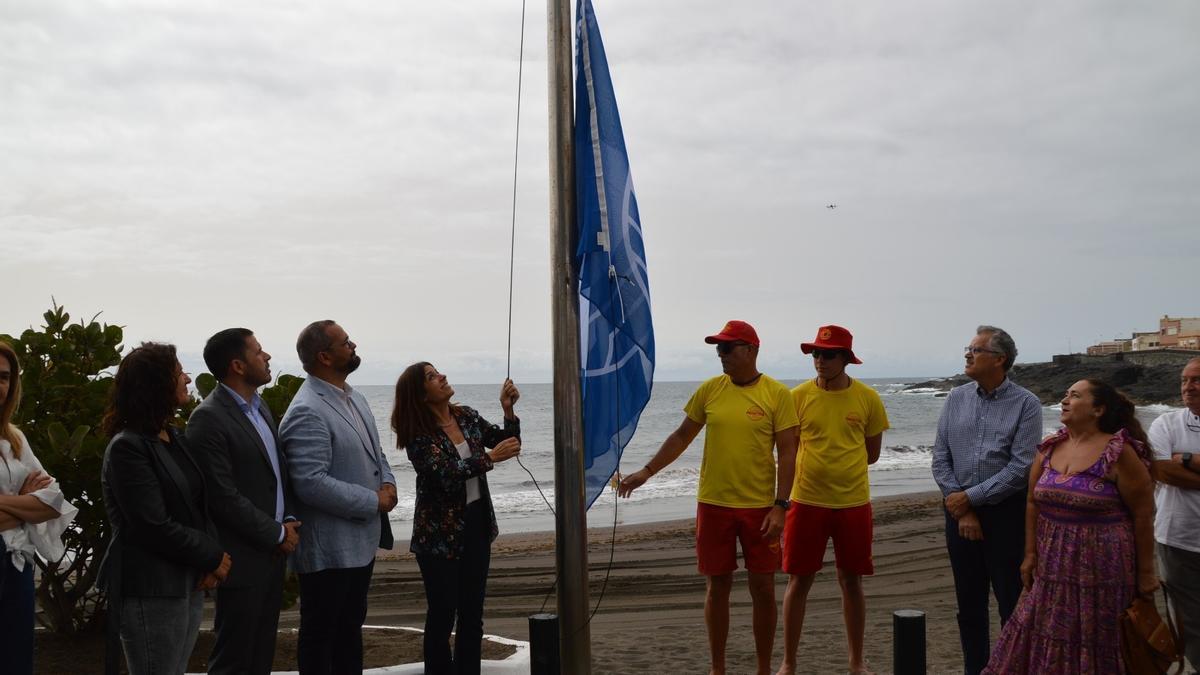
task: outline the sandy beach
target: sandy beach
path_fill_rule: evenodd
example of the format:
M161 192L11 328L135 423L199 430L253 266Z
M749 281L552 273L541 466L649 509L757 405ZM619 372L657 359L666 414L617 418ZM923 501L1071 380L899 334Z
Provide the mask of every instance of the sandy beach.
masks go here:
M695 570L693 521L681 520L618 527L611 575L600 608L590 624L595 673L707 673L708 650L703 621L704 580ZM900 608L926 611L928 673L961 673L952 580L942 534L943 521L938 494L926 493L875 499L875 575L865 582L868 606L866 654L874 671L883 674L892 670L892 612ZM555 576L552 533L501 535L494 546L485 617L485 632L527 641L529 616L540 611ZM841 622L840 598L830 549L811 593L799 657L801 672L821 675L846 671L844 630ZM367 623L421 627L425 604L417 565L403 541L377 561ZM743 571L736 574L727 665L731 673L753 673L754 659L750 628L751 608ZM591 602L595 605L609 560L611 528L595 527L589 531ZM297 626L299 613L292 609L281 615L281 626ZM782 661L782 620L777 631L774 667ZM786 575L778 575L777 598L781 608ZM554 596L550 597L545 608L554 612Z

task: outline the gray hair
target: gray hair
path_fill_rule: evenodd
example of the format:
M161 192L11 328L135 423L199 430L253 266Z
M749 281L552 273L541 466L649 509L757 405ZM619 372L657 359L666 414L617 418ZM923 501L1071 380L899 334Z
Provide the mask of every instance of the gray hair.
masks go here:
M1018 354L1018 350L1012 337L1003 329L988 325L979 325L977 329L977 335L990 334L988 347L1003 354L1004 358L1003 369L1007 373L1012 367Z
M327 334L327 328L337 322L327 319L312 322L301 331L296 343L297 354L305 371L311 373L313 368L317 365L319 353L327 350L333 345Z

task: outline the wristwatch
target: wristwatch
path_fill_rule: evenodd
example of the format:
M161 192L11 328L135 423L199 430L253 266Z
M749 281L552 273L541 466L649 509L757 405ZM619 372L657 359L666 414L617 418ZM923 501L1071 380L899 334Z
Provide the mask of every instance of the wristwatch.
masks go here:
M1186 468L1191 469L1190 463L1191 463L1193 457L1193 453L1183 453L1181 456L1181 462L1183 467Z
M790 501L781 499L774 501L774 505L779 507L786 511L787 511L790 505Z

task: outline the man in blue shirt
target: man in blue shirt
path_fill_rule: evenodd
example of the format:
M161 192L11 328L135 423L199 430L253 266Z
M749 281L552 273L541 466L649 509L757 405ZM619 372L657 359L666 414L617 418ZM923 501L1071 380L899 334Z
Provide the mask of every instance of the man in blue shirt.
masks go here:
M271 382L270 357L249 329L231 328L216 333L206 343L203 354L207 367L219 383L190 417L185 436L205 473L209 499L208 508L218 528L221 542L234 561L228 579L216 590L215 639L208 672L264 675L271 672L287 555L297 547L299 522L290 516L291 491L275 420L257 393L257 388Z
M1029 469L1042 433L1042 408L1038 398L1006 377L1018 353L1012 337L1000 328L985 325L978 327L976 336L965 349L965 373L973 382L954 388L949 394L939 420L932 461L933 475L943 494L946 517L945 537L954 577L965 674L976 675L986 666L990 653L988 585L996 597L1001 623L1007 622L1023 589L1019 570L1024 554L1025 511Z

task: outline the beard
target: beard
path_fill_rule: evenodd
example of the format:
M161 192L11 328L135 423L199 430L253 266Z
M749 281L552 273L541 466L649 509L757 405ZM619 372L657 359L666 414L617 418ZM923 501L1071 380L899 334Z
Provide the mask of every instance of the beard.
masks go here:
M342 375L348 375L356 371L361 364L361 357L355 354L339 369Z

